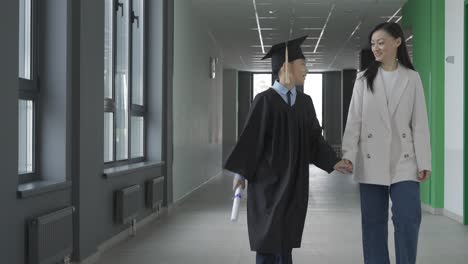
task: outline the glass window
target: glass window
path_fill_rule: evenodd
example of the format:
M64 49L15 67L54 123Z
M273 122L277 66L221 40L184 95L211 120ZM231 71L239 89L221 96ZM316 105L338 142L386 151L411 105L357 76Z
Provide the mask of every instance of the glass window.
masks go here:
M116 115L116 153L116 160L123 160L128 158L128 109L128 92L126 83L128 81L125 74L121 73L116 73L116 109L115 111Z
M132 103L138 105L144 105L143 98L143 45L144 41L143 37L144 35L143 22L142 24L143 18L142 0L133 0L133 11L132 18L133 22L132 27Z
M30 174L34 173L35 125L35 111L36 99L38 95L38 85L37 78L33 78L35 69L34 65L36 64L34 48L34 33L36 29L33 22L35 11L34 0L19 0L19 33L18 54L19 66L18 70L19 84L18 117L18 174Z
M266 90L272 86L272 74L260 74L254 73L253 76L253 95L252 99L254 99L257 94L262 92Z
M131 158L136 158L145 156L144 155L144 118L142 117L136 116L132 116L131 121L131 129L132 127L131 136L131 149L132 151Z
M323 76L322 74L312 73L308 73L304 85L304 93L309 95L312 99L318 120L321 126L322 126L322 120L323 114L322 116L323 94L322 96L323 90Z
M143 21L144 0L122 0L116 1L106 0L106 18L105 58L105 70L104 74L105 82L105 91L104 106L105 111L104 137L105 141L104 148L104 162L132 162L144 158L145 124L146 107L144 103L144 25Z
M105 89L104 88L105 98L113 98L113 43L114 45L113 38L113 27L114 11L112 7L113 0L105 0L105 34L104 57L104 65L105 63L104 72L104 83Z
M19 149L18 153L19 171L20 174L31 173L33 172L33 130L33 100L19 100Z
M114 129L113 125L114 123L113 116L113 112L105 112L104 115L104 161L106 162L110 162L114 160L113 156L113 152L114 146L113 147L114 137L113 133Z
M19 0L19 57L19 77L24 79L31 80L32 78L32 40L32 0Z
M129 34L129 23L128 0L122 0L118 2L124 5L119 8L118 13L121 14L116 17L116 47L115 97L116 131L116 160L124 160L128 158L128 99L129 101L128 95L129 53L129 44L128 40Z

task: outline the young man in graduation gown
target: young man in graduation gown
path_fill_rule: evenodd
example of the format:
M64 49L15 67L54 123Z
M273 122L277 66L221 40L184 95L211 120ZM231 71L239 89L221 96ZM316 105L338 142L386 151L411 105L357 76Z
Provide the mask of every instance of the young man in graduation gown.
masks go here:
M234 189L238 186L245 187L245 180L248 181L247 209L249 238L251 249L257 252L256 264L285 263L292 263L292 248L300 248L306 214L309 194L309 163L313 164L329 173L336 169L344 172L348 165L340 162L332 148L325 142L311 98L302 92L295 89L295 85L303 85L307 72L304 56L300 47L306 36L273 46L263 59L271 58L273 76L278 77L271 88L257 95L252 104L243 132L225 165L225 169L235 173Z

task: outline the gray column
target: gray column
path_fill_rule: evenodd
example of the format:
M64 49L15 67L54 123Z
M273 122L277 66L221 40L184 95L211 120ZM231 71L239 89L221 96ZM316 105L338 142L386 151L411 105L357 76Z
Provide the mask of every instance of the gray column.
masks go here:
M252 99L252 73L248 72L239 72L238 75L238 136L242 133L250 107Z
M348 114L349 106L353 91L354 83L356 78L357 72L355 69L347 69L342 71L342 93L343 99L342 97L343 122L342 131L344 132L346 124Z
M328 143L332 145L341 145L342 117L342 107L341 100L342 96L341 81L341 72L337 71L332 72L327 72L323 73L323 122L324 136Z

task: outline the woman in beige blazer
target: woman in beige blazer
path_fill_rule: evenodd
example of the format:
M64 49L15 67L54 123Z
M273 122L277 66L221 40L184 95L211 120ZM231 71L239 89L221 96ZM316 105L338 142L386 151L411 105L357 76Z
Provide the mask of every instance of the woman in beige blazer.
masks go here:
M342 147L343 159L349 166L360 186L363 247L365 264L389 264L388 243L388 216L389 198L392 198L392 218L395 230L395 239L396 259L398 264L412 264L416 262L418 236L421 217L419 183L428 179L431 171L431 154L430 139L424 93L419 74L415 71L408 54L402 29L395 23L381 23L370 33L369 41L376 60L365 71L358 74L353 91Z

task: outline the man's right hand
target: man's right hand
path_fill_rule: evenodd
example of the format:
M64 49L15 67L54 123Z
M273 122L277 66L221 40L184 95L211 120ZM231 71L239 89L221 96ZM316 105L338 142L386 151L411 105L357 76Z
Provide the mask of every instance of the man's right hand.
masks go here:
M241 186L242 189L245 189L246 184L246 180L245 179L241 179L237 177L234 177L233 182L233 190L234 192L237 188L237 187Z

